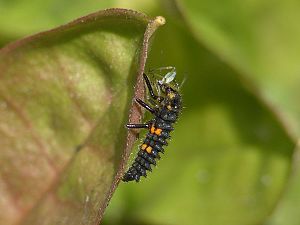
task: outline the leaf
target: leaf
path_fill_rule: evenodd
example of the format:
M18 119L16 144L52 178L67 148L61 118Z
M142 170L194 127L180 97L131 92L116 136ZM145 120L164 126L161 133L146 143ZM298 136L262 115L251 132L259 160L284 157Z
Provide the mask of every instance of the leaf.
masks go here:
M228 224L232 225L261 224L277 204L285 188L290 175L294 153L295 141L274 111L262 97L251 81L212 51L206 48L206 44L195 38L190 28L185 24L173 5L161 9L160 14L164 15L169 23L159 31L155 40L147 62L148 68L156 68L161 66L172 65L176 66L178 75L177 79L179 83L185 75L187 79L183 87L182 92L185 107L172 135L172 139L159 165L147 179L143 179L138 185L132 184L119 186L106 213L106 224L157 224L218 225Z
M220 3L216 1L189 1L178 1L182 12L187 21L192 28L197 38L202 41L216 54L222 56L222 58L254 81L264 99L271 103L277 112L277 114L284 123L290 134L294 136L294 139L299 138L300 132L300 107L298 103L299 89L299 76L300 46L299 42L300 36L299 24L298 26L300 5L298 1L287 0L283 2L277 1L255 1L251 2L233 1L228 2L222 5L222 10L215 10ZM299 190L300 186L300 176L297 159L295 156L295 168L287 189L268 224L299 224L300 222L298 214L300 194Z
M0 52L0 139L1 151L0 160L1 164L0 177L0 224L98 224L107 205L118 183L135 138L131 132L127 137L124 125L130 116L130 121L137 122L141 116L141 112L133 105L129 116L128 113L133 94L133 84L138 74L135 96L143 97L143 87L141 77L147 56L149 39L153 33L165 20L160 16L153 20L138 12L122 9L109 9L80 18L64 26L26 38L4 47Z
M279 110L291 133L295 136L299 136L300 132L300 125L299 121L300 109L297 103L298 88L299 76L299 64L300 56L299 54L300 46L298 41L300 37L300 30L298 25L300 4L291 0L276 3L265 1L246 3L238 1L232 1L223 5L222 10L215 11L214 5L219 2L209 1L197 1L189 0L187 1L178 1L185 18L191 26L197 38L202 41L216 54L222 56L230 64L251 78L259 88L263 96L276 106L277 110Z
M114 0L107 1L93 0L87 0L83 1L75 0L71 1L61 0L46 0L42 1L28 0L14 0L12 1L0 1L0 43L5 41L6 42L14 40L43 30L52 28L68 22L73 19L86 15L99 9L103 9L111 7Z

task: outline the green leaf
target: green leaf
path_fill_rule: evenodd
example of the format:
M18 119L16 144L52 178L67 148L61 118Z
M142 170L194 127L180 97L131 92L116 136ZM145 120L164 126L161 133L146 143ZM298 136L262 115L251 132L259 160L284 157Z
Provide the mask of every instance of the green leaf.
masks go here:
M300 46L299 42L300 36L300 30L298 22L300 19L299 11L300 5L299 1L288 0L286 1L228 1L219 8L219 1L198 1L188 0L186 1L178 1L182 12L187 21L192 28L197 38L203 42L216 54L222 56L223 59L253 80L263 98L273 105L290 133L297 139L300 134L300 107L298 103L299 89L299 76ZM295 170L292 174L291 180L288 184L289 186L272 216L271 221L267 224L300 224L298 213L300 205L300 194L299 190L300 186L300 175L298 167L295 164ZM297 158L295 162L297 165Z
M221 225L228 224L232 225L261 224L277 204L290 176L295 144L295 141L272 109L259 94L259 92L244 75L236 70L210 50L206 49L206 44L194 38L192 31L187 26L173 6L159 13L165 16L168 22L166 26L159 31L154 43L147 62L149 68L171 65L176 66L178 75L177 79L179 83L186 75L187 79L182 90L184 109L172 136L172 139L158 166L148 178L143 180L137 185L133 183L120 186L115 195L107 212L106 224L154 224Z
M185 1L177 1L181 7L181 11L186 19L187 23L191 26L197 39L201 41L216 54L223 57L225 61L252 79L261 91L262 96L276 106L287 125L291 133L295 136L300 136L300 125L299 121L300 113L300 108L297 97L299 94L298 84L299 80L299 74L300 46L299 42L300 34L300 29L298 25L300 5L299 1L288 0L283 2L261 1L246 2L235 0L226 2L222 7L216 10L219 1L200 1L189 0Z
M5 221L5 225L14 224L98 224L109 201L116 187L135 138L133 134L126 135L124 125L130 116L130 121L137 122L142 114L134 105L129 116L129 107L132 100L134 83L138 74L138 83L142 84L141 77L145 64L149 39L158 26L164 23L162 16L152 20L143 14L134 11L122 9L109 9L92 14L50 31L38 34L11 44L0 50L0 141L1 151L0 160L1 164L0 175L0 221ZM135 96L143 97L143 85L136 85Z
M13 1L0 0L0 40L14 40L43 30L52 28L68 22L74 19L88 14L100 9L112 7L113 0L108 1L90 0L81 1L79 0L68 1L64 0L46 0L42 1L36 0L11 0Z

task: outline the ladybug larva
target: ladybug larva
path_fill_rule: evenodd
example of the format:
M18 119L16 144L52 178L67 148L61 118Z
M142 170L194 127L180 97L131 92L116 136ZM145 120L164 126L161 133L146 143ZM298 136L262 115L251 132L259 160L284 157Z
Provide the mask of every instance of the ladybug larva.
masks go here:
M152 171L151 165L156 165L156 160L160 158L160 153L164 153L164 146L168 145L167 141L170 137L170 132L174 129L173 125L177 120L181 110L181 96L179 93L179 87L175 80L176 72L174 67L165 67L160 69L166 69L171 70L160 80L159 80L154 84L156 88L156 94L154 91L151 83L147 75L144 72L143 76L150 95L151 106L140 99L136 99L137 103L149 111L154 117L153 119L143 124L128 124L125 126L129 129L145 128L149 130L143 142L139 147L139 151L134 161L129 169L123 176L122 180L126 182L133 181L139 182L141 176L147 177L147 170Z

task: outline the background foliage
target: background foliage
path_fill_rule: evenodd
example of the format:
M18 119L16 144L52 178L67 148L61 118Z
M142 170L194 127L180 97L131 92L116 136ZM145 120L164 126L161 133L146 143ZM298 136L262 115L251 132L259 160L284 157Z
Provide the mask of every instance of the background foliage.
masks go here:
M167 24L156 32L147 64L148 69L172 64L177 67L179 83L186 75L187 80L182 90L185 108L175 130L172 141L158 167L149 177L138 184L120 184L106 212L103 224L175 224L232 225L253 224L276 225L299 225L300 221L297 213L300 207L300 185L297 164L297 141L300 130L300 107L298 103L300 76L300 43L300 29L298 25L300 5L297 1L290 0L284 1L254 1L229 0L221 2L213 0L159 1L48 1L18 0L10 1L0 0L0 43L3 45L8 42L36 32L55 27L87 13L110 7L125 7L143 12L152 17L161 15L166 18Z

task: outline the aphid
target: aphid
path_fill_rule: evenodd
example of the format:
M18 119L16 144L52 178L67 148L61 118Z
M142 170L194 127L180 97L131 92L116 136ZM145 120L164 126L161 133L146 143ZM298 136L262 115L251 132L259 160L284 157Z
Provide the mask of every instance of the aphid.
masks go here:
M170 137L170 132L174 129L173 125L177 120L181 110L181 96L179 93L179 88L177 84L174 80L176 72L174 67L166 67L160 69L171 69L162 79L157 81L155 85L157 93L155 93L148 77L144 72L143 76L151 98L152 106L139 99L135 101L154 115L153 119L144 124L128 124L125 126L129 129L136 128L143 128L150 129L139 149L139 151L132 165L124 175L122 180L126 182L136 180L134 181L139 182L141 176L147 177L147 170L152 171L151 165L156 166L156 159L160 159L160 153L164 153L164 145L168 145L167 141Z

